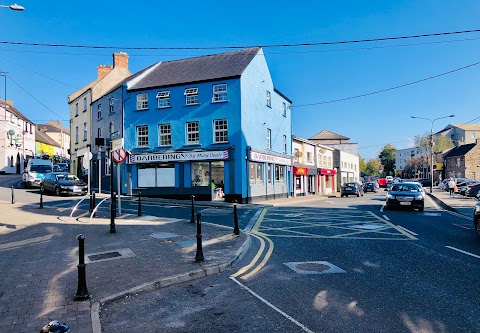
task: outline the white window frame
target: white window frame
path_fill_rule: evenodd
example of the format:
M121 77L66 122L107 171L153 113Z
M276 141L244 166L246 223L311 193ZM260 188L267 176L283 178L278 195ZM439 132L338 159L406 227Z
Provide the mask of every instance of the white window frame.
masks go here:
M170 100L170 91L159 91L156 96L157 100L157 107L160 108L167 108L171 107ZM162 101L162 106L161 104Z
M218 119L213 121L213 142L216 143L227 143L228 141L228 120L226 119ZM224 138L224 140L220 139ZM216 139L218 138L219 140Z
M148 125L138 125L140 126L136 126L136 146L139 147L148 147L149 145L149 137L148 139L149 130ZM145 144L140 144L141 138L144 142L143 143ZM143 133L141 134L140 135L140 130L143 129ZM145 143L145 139L146 137L146 141ZM145 130L146 128L146 132Z
M285 117L286 117L286 103L284 102L282 102L282 116Z
M200 138L199 121L193 121L191 122L186 122L186 136L185 141L187 145L196 145L200 144ZM194 136L196 136L198 140L192 141L194 140L189 140L191 139L189 138ZM195 128L192 127L194 126Z
M100 104L98 104L97 109L97 118L98 120L102 119L102 105Z
M114 99L113 97L109 99L109 114L113 114L114 112Z
M271 109L271 92L267 90L266 93L266 103L267 107L270 107Z
M267 149L269 150L273 149L271 147L271 129L269 128L267 128Z
M169 124L159 124L158 127L158 131L159 139L158 137L159 146L162 147L168 146L172 146L171 124L167 123ZM168 132L165 131L168 129ZM163 142L165 141L166 143Z
M185 105L197 105L199 104L198 95L198 88L186 88L184 93L185 97Z
M216 103L227 102L227 84L225 83L221 83L223 84L217 84L213 85L213 92L212 103Z
M136 95L137 106L137 110L144 110L148 109L148 93L140 93Z
M87 127L87 122L84 122L83 126L84 128L84 139L82 140L86 141L88 136Z

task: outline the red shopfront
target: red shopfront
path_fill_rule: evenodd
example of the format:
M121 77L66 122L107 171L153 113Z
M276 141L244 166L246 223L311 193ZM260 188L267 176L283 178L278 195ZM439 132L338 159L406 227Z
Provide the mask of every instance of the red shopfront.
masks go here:
M322 168L318 169L318 188L321 195L326 195L335 193L335 180L336 170L334 169L329 169Z
M317 177L316 169L305 167L293 166L294 182L294 187L293 185L294 192L294 196L300 196L311 195L317 193L316 181L315 177Z

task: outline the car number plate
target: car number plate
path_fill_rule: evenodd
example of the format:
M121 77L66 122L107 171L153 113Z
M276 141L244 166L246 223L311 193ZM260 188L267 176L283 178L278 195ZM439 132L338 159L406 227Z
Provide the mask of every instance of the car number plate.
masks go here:
M352 190L352 188L351 187L347 187L346 190Z
M411 202L400 202L400 205L411 205Z
M81 192L81 189L74 189L73 192Z

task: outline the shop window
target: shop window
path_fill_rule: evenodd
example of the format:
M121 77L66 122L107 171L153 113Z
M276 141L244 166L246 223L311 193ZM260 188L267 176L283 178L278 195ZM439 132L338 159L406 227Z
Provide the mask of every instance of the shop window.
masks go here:
M284 177L285 167L280 165L275 165L275 179L277 183L284 183Z
M271 184L272 182L272 164L268 163L267 166L267 180L268 184Z
M191 165L192 174L191 176L192 182L192 186L209 186L210 182L210 163L208 162L192 162Z
M301 178L297 176L295 178L295 188L298 190L302 189L301 188Z
M257 163L251 162L250 165L250 183L253 184L263 184L263 168L264 164L262 163Z
M167 163L163 164L147 164L138 166L138 187L175 187L175 168L173 163Z

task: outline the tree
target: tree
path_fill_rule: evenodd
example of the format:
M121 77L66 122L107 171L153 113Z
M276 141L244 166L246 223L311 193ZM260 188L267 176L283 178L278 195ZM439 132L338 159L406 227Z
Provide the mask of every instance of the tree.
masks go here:
M359 162L360 176L370 175L366 172L366 168L367 164L364 159L360 156L359 157Z
M379 167L381 164L380 160L378 159L371 159L367 162L366 169L366 174L371 175L377 175L379 171Z
M403 178L416 178L417 176L417 171L421 169L422 167L422 157L420 156L416 156L406 160L405 166L403 172Z
M433 152L438 153L444 151L453 147L454 145L453 141L449 138L445 136L441 135L433 135ZM424 133L426 134L416 136L415 139L416 146L422 149L422 151L430 151L430 133Z
M384 168L384 171L386 175L393 175L395 170L395 150L396 150L394 146L390 144L387 144L381 151L379 155L379 159Z

